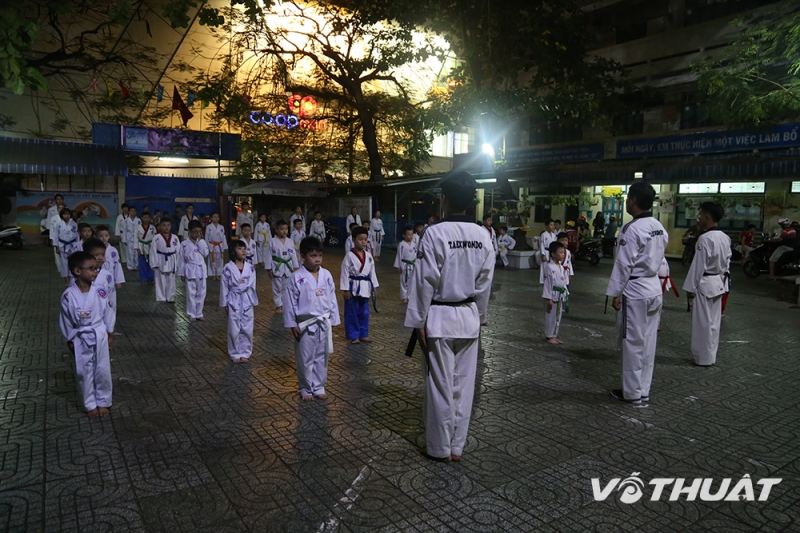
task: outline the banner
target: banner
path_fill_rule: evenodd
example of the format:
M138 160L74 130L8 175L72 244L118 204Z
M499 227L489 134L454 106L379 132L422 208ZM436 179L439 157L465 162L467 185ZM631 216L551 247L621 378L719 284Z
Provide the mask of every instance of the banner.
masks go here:
M604 159L604 143L593 143L561 147L543 148L535 148L519 150L509 150L507 157L507 165L512 168L533 165L540 165L575 162L598 161Z
M773 149L800 146L800 124L784 124L761 129L747 130L730 130L696 133L643 139L619 140L616 144L616 159L650 157L663 157L700 154L751 151L755 149Z
M114 226L118 212L117 195L112 193L85 193L81 192L71 193L65 192L61 193L64 198L65 206L73 210L73 216L79 218L79 222L85 222L95 226L101 224L108 225L113 234ZM46 218L49 201L53 199L56 192L16 191L16 224L22 227L24 233L31 234L40 234L42 220Z

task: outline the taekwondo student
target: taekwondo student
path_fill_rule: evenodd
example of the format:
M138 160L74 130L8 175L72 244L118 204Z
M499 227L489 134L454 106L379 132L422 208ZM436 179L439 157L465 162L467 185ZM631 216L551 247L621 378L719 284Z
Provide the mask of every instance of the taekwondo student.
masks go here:
M180 240L183 241L187 239L189 234L189 226L190 222L194 221L199 220L197 216L194 215L194 208L193 204L187 204L185 213L180 220L177 234Z
M267 213L259 213L259 220L255 226L255 237L257 249L256 252L256 260L255 264L267 264L267 256L269 252L269 245L272 237L270 224L267 220Z
M310 224L309 236L317 238L320 242L324 244L326 237L326 230L324 220L323 222L321 213L318 211L316 211L314 220Z
M293 241L287 237L288 229L287 221L280 220L275 224L276 234L270 241L270 253L267 257L268 263L265 264L265 269L269 271L272 282L273 302L277 312L283 312L283 293L288 279L292 272L300 267L296 251Z
M292 274L288 280L284 294L284 327L289 328L296 342L296 370L300 395L303 400L309 400L313 398L326 399L327 366L329 354L333 353L333 336L332 327L340 324L340 320L334 280L330 272L321 266L323 254L322 243L314 237L303 238L299 246L299 250L302 260L302 266Z
M475 387L475 379L481 325L485 324L495 262L495 254L491 234L484 228L475 224L469 210L474 209L475 181L467 172L458 172L444 177L441 182L443 208L447 215L442 222L429 226L421 237L404 325L415 329L426 353L425 403L426 455L432 459L460 461L466 441Z
M610 391L613 398L631 403L634 407L646 407L648 403L653 372L658 329L662 304L662 289L658 274L669 238L661 223L652 216L651 210L655 195L654 189L647 183L639 181L630 186L626 203L626 210L634 219L623 227L619 237L613 270L606 292L607 296L613 297L612 306L618 313L617 321L621 338L623 371L622 388Z
M500 226L497 241L499 253L503 266L507 267L509 263L508 258L508 252L514 249L516 245L516 241L508 233L508 228L505 226Z
M247 251L246 244L239 240L233 240L229 250L230 260L223 269L220 285L220 306L227 309L228 321L227 341L228 353L231 361L238 364L247 362L252 355L253 343L254 306L259 304L256 289L256 271L250 262L246 258Z
M385 234L383 223L380 210L376 210L373 218L371 219L369 227L369 240L371 244L373 257L378 261L381 253L382 242Z
M414 233L414 228L409 225L404 228L403 235L403 240L398 244L396 258L393 266L400 271L401 275L400 286L400 295L402 303L408 303L408 292L410 281L412 277L417 255L417 246L413 239Z
M549 247L551 243L557 240L557 233L555 230L555 222L551 219L547 219L545 223L545 229L540 236L539 241L539 245L540 273L539 277L540 284L544 284L544 270L543 265L550 260L550 256Z
M715 364L719 343L723 295L729 292L731 241L729 237L716 226L724 214L724 209L720 204L712 202L702 202L699 208L698 223L701 231L696 244L696 251L690 268L683 285L683 289L693 296L691 336L691 352L696 366L711 366Z
M353 231L353 248L345 254L340 271L340 289L344 291L345 307L345 331L346 337L353 344L372 341L368 335L370 310L369 305L371 296L379 285L375 269L374 259L366 248L368 240L368 229L363 227L355 227Z
M182 268L182 276L185 282L186 304L187 315L192 319L203 320L203 308L207 289L206 285L207 271L206 259L209 254L208 245L202 237L203 233L202 223L197 220L191 220L188 225L187 239L181 242Z
M206 227L205 234L205 240L209 247L208 266L209 276L213 278L220 278L225 260L224 254L228 247L225 229L219 222L220 216L218 212L213 212L211 216L211 223Z
M137 238L138 228L141 222L136 213L136 208L129 205L128 213L128 217L125 221L124 232L123 237L126 244L127 252L127 266L128 270L138 270L138 242Z
M174 303L176 291L176 275L182 271L182 258L180 253L180 240L171 233L171 220L165 216L159 223L159 232L154 238L150 250L150 265L154 272L155 282L155 297L158 302Z

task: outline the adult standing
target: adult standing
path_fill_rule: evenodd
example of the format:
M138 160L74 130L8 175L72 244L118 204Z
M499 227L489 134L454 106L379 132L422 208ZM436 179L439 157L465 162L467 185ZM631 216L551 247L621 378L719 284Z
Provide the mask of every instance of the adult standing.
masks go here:
M593 236L596 238L601 237L603 234L605 226L605 220L602 210L596 214L596 215L592 223L593 229L594 227L594 232Z
M442 202L447 219L427 228L420 240L414 273L409 289L409 301L405 318L405 326L415 328L426 354L425 367L425 400L426 454L433 459L460 461L466 441L472 406L481 326L485 324L495 262L495 256L489 232L476 225L467 213L474 205L476 183L468 173L460 172L444 177L441 182Z
M307 227L306 224L306 220L301 206L297 206L294 213L290 217L289 224L289 228L292 229L294 228L294 221L298 219L302 221L303 225L303 230L305 231Z
M351 213L347 217L346 222L346 226L348 233L350 230L350 226L355 223L359 226L362 226L362 221L360 216L357 211L356 207L351 208Z
M119 241L121 263L127 264L128 250L126 235L126 223L129 211L129 207L126 203L122 203L121 210L116 219L114 233Z
M385 234L380 210L376 210L373 217L370 222L369 236L369 240L371 243L373 256L376 261L380 258L381 252L382 241Z
M721 324L723 295L729 292L731 241L728 235L718 228L718 223L724 215L724 209L720 204L712 202L702 202L699 207L698 222L701 232L697 240L695 255L682 288L693 298L691 336L691 352L696 366L711 366L715 364L718 349Z
M253 216L249 203L244 202L242 205L241 209L238 214L236 220L236 235L238 238L241 234L241 228L243 224L248 224L253 228Z
M189 223L195 220L199 220L197 216L194 215L194 208L193 204L187 204L185 213L180 219L178 231L177 233L180 240L182 241L187 239L189 235Z
M662 304L662 288L658 275L668 240L668 235L661 223L652 216L651 210L655 195L653 187L647 183L637 182L629 188L625 210L634 217L621 231L612 273L606 292L612 299L612 306L618 312L617 321L621 338L623 371L622 388L610 391L613 398L631 403L634 407L646 407L648 403L653 372L659 320Z

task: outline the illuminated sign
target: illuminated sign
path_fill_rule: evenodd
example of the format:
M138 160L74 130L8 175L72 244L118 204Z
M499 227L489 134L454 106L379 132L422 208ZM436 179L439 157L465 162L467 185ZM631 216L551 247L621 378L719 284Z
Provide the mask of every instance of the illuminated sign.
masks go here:
M314 131L324 129L325 125L324 121L312 118L316 112L318 105L315 99L310 96L304 96L293 94L288 98L289 112L274 113L258 110L251 111L248 118L250 122L255 125L261 125L282 128L292 130L297 128Z

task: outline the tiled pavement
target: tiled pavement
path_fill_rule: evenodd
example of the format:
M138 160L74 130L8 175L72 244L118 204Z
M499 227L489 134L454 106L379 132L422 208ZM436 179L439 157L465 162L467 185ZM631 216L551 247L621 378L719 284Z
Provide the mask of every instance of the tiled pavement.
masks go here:
M800 529L800 312L775 299L775 289L767 280L748 281L735 274L735 291L724 327L719 367L700 370L689 365L685 301L667 300L650 408L637 410L608 400L606 390L618 385L620 366L614 343L612 310L604 316L602 294L610 267L581 264L573 286L572 308L562 327L564 347L551 347L541 342L540 288L531 272L497 271L491 310L492 324L484 332L474 413L464 463L438 464L420 457L422 392L420 359L401 355L408 337L387 255L381 267L381 313L372 319L374 344L347 347L338 328L326 402L301 403L296 396L292 344L270 302L268 279L260 271L255 354L250 365L232 366L225 355L225 319L217 304L218 284L210 282L205 322L188 322L181 298L175 306L154 303L151 288L130 280L120 293L119 332L112 355L114 405L112 417L91 420L77 410L70 360L56 325L60 285L47 249L0 251L0 531L8 531L416 531L772 531ZM615 495L602 503L593 500L590 478L626 477L636 471L643 477L783 477L767 502L644 501L626 506ZM325 265L337 274L340 255L329 253Z

